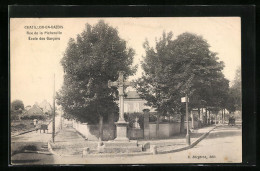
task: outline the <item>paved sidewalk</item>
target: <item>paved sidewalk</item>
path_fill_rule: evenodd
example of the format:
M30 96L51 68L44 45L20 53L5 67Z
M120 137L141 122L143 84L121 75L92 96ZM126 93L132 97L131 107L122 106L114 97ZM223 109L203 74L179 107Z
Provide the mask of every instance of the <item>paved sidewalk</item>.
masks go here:
M12 143L17 142L29 142L27 143L32 142L47 142L51 139L52 133L51 135L51 131L48 131L48 134L47 132L47 130L44 134L42 130L40 134L40 131L32 131L30 132L29 132L25 134L23 134L16 136L11 137L11 141Z
M180 164L185 163L189 164L191 163L195 164L218 163L235 163L241 161L242 151L242 132L241 127L230 127L226 125L224 126L218 126L213 130L200 142L193 148L177 152L146 156L140 155L131 156L127 155L115 155L111 156L107 155L106 157L102 156L94 157L92 155L84 157L78 156L70 156L68 157L53 155L54 159L54 163L59 164L134 164L132 165L141 164ZM206 127L202 129L205 131ZM203 158L197 158L201 156ZM206 156L206 158L203 157Z
M82 154L83 148L88 147L90 148L90 152L91 154L95 154L98 152L96 151L98 142L96 141L88 141L83 138L74 128L70 127L65 127L56 135L55 139L55 143L50 143L51 146L53 151L56 155L65 156L82 156ZM186 140L185 138L186 134L178 134L180 135L173 136L167 139L144 140L138 140L138 144L144 144L149 141L151 145L156 145L158 148L158 153L165 153L187 147ZM194 130L194 132L190 134L191 140L191 144L198 140L200 138L206 133L213 129L216 126L214 125L206 127L200 129Z
M54 152L60 155L82 155L83 148L88 147L93 151L97 148L97 141L88 141L83 138L74 128L70 127L63 127L63 129L59 131L59 132L55 137L55 142L53 143L51 142L50 144Z
M142 140L138 141L142 144L143 144L147 142L150 142L151 145L156 145L158 148L158 153L163 153L171 151L180 149L186 147L187 147L186 140L186 133L182 134L179 134L171 137L167 139L163 139L147 140ZM209 126L194 130L191 134L190 132L190 138L191 144L198 140L198 139L206 133L213 129L215 126L216 125L212 125L210 126Z

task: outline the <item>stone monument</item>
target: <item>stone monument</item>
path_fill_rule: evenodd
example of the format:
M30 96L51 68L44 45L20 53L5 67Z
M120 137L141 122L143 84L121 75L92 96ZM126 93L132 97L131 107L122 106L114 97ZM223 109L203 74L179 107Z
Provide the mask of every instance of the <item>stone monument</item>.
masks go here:
M103 152L109 152L113 153L122 152L138 152L142 151L142 146L138 145L137 141L130 141L127 136L127 131L128 121L127 123L124 119L124 88L131 85L131 83L129 82L124 81L124 74L121 70L121 72L119 72L119 77L117 81L113 82L109 81L108 84L109 88L113 86L118 88L119 94L119 111L120 113L119 118L117 122L115 122L117 134L115 139L112 141L105 142L103 148Z
M130 82L126 82L124 81L123 72L121 72L123 71L119 72L119 77L117 81L115 82L108 82L108 86L111 87L111 86L118 87L119 95L119 110L120 114L119 115L119 120L114 124L116 124L117 136L115 140L116 141L125 141L130 140L127 137L127 131L128 121L127 123L124 119L124 89L127 85L128 86L132 84Z

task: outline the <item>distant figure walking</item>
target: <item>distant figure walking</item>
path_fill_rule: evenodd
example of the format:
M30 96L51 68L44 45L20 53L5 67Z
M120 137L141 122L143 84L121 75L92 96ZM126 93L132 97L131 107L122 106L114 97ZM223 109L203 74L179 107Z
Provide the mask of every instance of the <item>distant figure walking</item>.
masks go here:
M36 129L35 129L37 134L38 130L40 131L41 134L42 129L44 134L47 130L47 134L48 132L48 125L46 124L42 121L39 123L37 121Z
M37 133L41 126L42 125L38 123L38 119L37 122L37 123L35 127L36 129L35 128L36 132Z
M38 119L34 119L33 121L34 127L36 127L38 123Z
M235 120L234 116L230 116L232 117L229 117L229 121L228 125L233 126L235 125Z

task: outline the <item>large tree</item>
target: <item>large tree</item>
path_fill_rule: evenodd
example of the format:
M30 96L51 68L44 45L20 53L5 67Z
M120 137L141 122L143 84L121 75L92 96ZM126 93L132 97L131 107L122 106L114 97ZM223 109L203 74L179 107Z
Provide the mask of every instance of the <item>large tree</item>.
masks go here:
M217 54L210 51L209 48L210 47L206 40L201 37L191 33L184 33L180 35L174 40L171 39L173 35L171 32L167 34L165 32L156 44L155 48L150 47L148 40L143 44L146 52L142 66L144 70L144 74L137 82L137 89L141 94L142 97L148 101L148 105L155 107L161 114L172 114L181 113L181 131L183 131L185 110L184 109L184 104L179 100L187 94L190 99L190 107L200 107L203 102L210 103L210 105L218 105L218 103L214 103L211 99L221 88L216 89L222 81L226 82L224 84L228 86L227 81L221 72L224 66L223 62L218 62Z
M61 90L57 95L58 102L62 107L66 116L70 116L78 120L92 124L100 123L100 138L102 138L103 120L109 116L107 115L118 113L118 108L115 102L118 93L115 87L108 88L108 80L115 81L118 79L118 72L123 71L126 77L133 74L135 71L135 67L131 67L133 61L134 51L132 48L128 48L125 41L119 37L117 29L110 26L101 19L97 24L93 26L86 24L86 28L82 33L78 35L76 40L72 39L69 40L67 49L61 61L64 71L64 83Z
M235 111L237 110L241 111L242 109L242 100L241 83L241 67L239 67L236 71L235 77L233 83L230 88L229 91L229 95L226 108L230 113Z
M20 109L24 110L24 106L23 101L19 100L14 100L11 104L11 110L15 111Z
M231 87L231 92L233 92L235 99L235 106L236 110L240 110L241 112L242 108L242 91L241 86L242 88L241 83L241 67L238 67L236 71L235 77L233 83L233 85Z
M24 109L24 105L22 100L17 100L19 99L12 101L11 104L10 115L10 119L11 121L19 119L19 115L21 115Z

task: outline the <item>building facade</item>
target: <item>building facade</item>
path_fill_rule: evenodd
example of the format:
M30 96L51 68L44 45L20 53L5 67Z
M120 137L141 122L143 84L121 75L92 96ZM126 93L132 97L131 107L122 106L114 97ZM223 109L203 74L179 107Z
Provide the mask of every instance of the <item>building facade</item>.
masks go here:
M149 106L145 105L147 102L146 100L142 99L136 91L129 91L126 93L126 97L124 99L124 112L127 113L142 113L143 111L143 109L149 109L151 113L152 112L155 112L155 109Z

